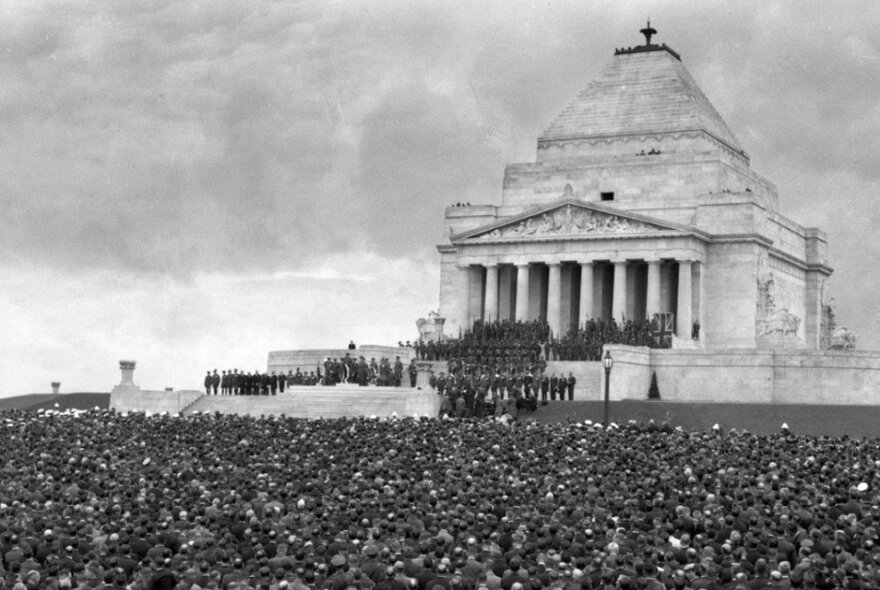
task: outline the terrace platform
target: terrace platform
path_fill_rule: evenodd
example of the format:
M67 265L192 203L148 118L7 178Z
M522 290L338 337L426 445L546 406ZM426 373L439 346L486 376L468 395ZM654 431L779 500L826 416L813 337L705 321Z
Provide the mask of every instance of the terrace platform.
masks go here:
M387 417L393 414L400 416L423 416L436 417L439 411L441 398L432 391L406 388L386 387L361 387L349 385L338 385L333 387L313 386L294 387L274 396L201 396L192 403L179 411L186 415L200 412L257 416L272 415L303 418L327 418L368 416Z

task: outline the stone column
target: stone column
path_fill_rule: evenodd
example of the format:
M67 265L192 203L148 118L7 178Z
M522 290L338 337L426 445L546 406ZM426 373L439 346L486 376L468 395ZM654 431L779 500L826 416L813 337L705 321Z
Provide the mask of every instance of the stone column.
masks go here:
M485 264L486 271L485 292L485 302L483 318L487 321L493 321L498 320L498 285L499 269L497 264Z
M455 295L457 302L457 315L456 320L459 324L459 328L463 331L469 327L471 322L470 298L471 286L471 275L469 267L465 265L457 267L459 275L458 280L458 288L454 290Z
M660 313L661 309L660 282L660 260L647 260L648 268L646 302L646 319L651 320L656 313Z
M60 388L60 382L54 381L52 383L51 381L52 393L55 394L59 394Z
M679 267L678 295L677 316L677 337L690 339L692 326L692 261L688 260L679 260Z
M612 317L619 322L622 322L626 311L626 275L627 261L614 261L614 268L613 296L612 305Z
M579 327L583 327L586 322L591 318L593 306L593 262L581 263L580 299L579 302Z
M517 264L517 285L516 300L515 319L524 321L528 320L529 310L529 264Z
M554 335L560 336L561 326L561 265L557 262L548 263L549 270L548 279L547 318L548 324Z

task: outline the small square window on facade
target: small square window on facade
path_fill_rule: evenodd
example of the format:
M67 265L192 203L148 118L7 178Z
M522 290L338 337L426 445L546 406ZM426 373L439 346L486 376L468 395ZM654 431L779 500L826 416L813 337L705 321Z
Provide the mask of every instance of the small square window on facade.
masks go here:
M601 192L601 200L604 201L610 201L614 200L614 192Z

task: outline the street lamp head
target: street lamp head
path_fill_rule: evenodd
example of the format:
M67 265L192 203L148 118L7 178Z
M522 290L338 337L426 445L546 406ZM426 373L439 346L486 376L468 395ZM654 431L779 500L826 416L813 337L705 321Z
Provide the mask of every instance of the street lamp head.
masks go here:
M610 353L610 351L606 351L606 353L602 360L602 364L606 371L610 371L613 367L614 361Z

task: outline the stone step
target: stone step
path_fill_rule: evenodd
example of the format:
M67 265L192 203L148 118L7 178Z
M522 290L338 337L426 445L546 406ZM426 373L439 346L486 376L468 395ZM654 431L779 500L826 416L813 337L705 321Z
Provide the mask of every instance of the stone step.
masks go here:
M387 417L393 414L403 415L436 416L440 405L439 397L429 391L406 388L376 387L362 387L347 385L339 385L334 387L295 387L273 396L203 396L185 410L185 414L206 413L240 414L253 416L268 415L284 415L289 417L316 418L367 416Z
M567 377L570 372L576 377L576 383L574 393L574 401L587 401L603 399L602 388L602 378L603 368L600 361L548 361L546 373L550 375L557 374Z

